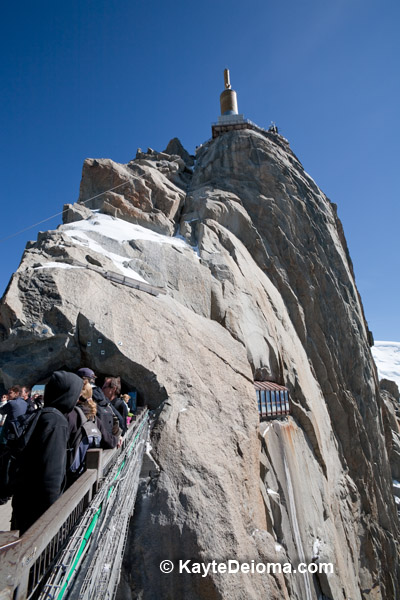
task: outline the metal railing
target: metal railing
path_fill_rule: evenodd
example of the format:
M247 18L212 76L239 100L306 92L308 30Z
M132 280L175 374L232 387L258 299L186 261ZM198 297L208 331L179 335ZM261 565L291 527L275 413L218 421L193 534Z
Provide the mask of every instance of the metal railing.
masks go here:
M107 271L94 265L71 259L65 260L57 260L61 264L67 264L76 267L82 268L99 273L103 277L113 282L148 293L154 296L158 296L160 294L166 295L166 289L161 287L152 285L146 282L135 279L122 274L111 271Z
M97 600L112 597L116 591L129 521L134 507L144 449L149 433L147 409L142 411L128 429L120 449L110 450L89 450L87 458L87 471L19 538L16 531L0 533L0 598L14 600L31 599L92 598ZM101 570L92 581L91 575L96 568ZM112 564L112 568L104 568L104 564Z
M283 390L277 391L271 390L256 390L257 397L258 409L260 418L272 418L290 415L290 408L288 391Z

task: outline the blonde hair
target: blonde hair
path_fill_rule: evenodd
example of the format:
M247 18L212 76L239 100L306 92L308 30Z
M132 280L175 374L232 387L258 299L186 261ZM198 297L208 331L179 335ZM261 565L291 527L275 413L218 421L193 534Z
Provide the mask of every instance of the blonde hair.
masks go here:
M80 395L84 400L87 400L92 399L92 388L89 382L87 381L85 381Z
M94 418L97 413L97 406L96 402L92 398L92 388L89 382L87 380L83 386L79 401L80 407L83 411L87 418Z
M89 399L83 402L81 407L85 415L88 419L91 419L95 417L97 413L97 406L96 402L91 399Z

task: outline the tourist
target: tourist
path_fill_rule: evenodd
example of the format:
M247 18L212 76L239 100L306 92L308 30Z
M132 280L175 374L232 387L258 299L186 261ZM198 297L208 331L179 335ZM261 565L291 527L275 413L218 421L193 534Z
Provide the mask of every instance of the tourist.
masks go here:
M28 405L28 412L33 412L37 407L34 401L31 396L31 388L27 386L22 386L21 391L21 396L25 401Z
M77 404L70 413L66 415L69 426L69 438L67 446L67 488L86 470L86 455L89 448L99 448L102 440L101 423L96 415L97 411L96 403L92 399L92 386L86 381L83 386L80 397Z
M119 420L115 413L116 412L104 394L101 388L94 386L96 375L91 369L85 367L78 369L77 374L82 378L84 382L88 382L92 387L92 397L97 406L97 415L103 426L102 432L104 440L106 440L110 448L115 448L119 443L121 432L119 424Z
M107 377L102 388L104 394L114 408L119 413L120 417L120 422L122 426L122 431L124 435L127 429L127 424L128 408L126 404L122 399L118 397L121 391L121 385L119 377Z
M11 529L19 529L21 535L55 502L62 493L66 472L66 457L68 434L68 422L65 415L71 411L78 401L82 388L82 379L76 375L62 371L54 372L45 388L44 395L44 408L40 411L35 428L19 460L19 470L12 503L13 511L11 525Z
M15 420L20 416L26 414L28 406L21 396L22 390L21 386L17 385L13 385L8 391L8 396L9 400L5 405L0 408L0 414L4 416L5 420L4 425L2 431L2 439L5 440L7 439L7 434L10 427L11 422Z

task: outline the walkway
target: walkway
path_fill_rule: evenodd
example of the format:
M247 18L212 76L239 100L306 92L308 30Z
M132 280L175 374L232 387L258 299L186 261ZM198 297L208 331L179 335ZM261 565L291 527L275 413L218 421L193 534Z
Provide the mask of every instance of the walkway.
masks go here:
M81 597L94 600L113 597L117 588L127 532L130 518L133 513L143 457L149 434L149 417L147 409L142 409L136 420L128 429L120 449L110 450L89 450L86 472L62 495L22 537L18 539L17 532L0 531L0 595L2 599L18 600L35 598L48 600ZM2 515L6 520L7 504Z

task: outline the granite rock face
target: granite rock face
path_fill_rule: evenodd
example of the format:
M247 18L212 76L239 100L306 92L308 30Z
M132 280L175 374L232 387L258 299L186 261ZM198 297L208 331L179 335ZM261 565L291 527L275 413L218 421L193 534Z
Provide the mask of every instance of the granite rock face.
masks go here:
M178 156L171 156L164 153L157 153L149 149L147 153L138 152L136 159L126 165L122 165L109 159L88 159L84 161L80 191L79 202L90 209L100 209L103 213L118 217L122 217L132 223L143 225L155 231L172 235L174 231L174 220L184 201L184 194L182 190L176 183L183 184L186 167L182 158Z
M193 171L191 157L175 139L161 152L139 150L134 160L123 166L108 160L87 160L84 164L79 204L67 209L63 226L30 242L0 304L0 377L5 387L17 382L35 383L59 368L75 369L84 364L100 374L119 374L127 387L137 387L141 399L158 413L152 436L153 455L161 470L149 472L143 481L130 531L118 598L167 599L317 599L393 600L400 594L399 523L391 482L398 477L399 431L394 398L380 389L369 346L370 337L355 283L353 269L336 209L306 173L282 137L259 131L231 131L199 147ZM159 573L161 559L206 561L231 559L256 562L333 563L333 573L262 575L209 573L207 577ZM252 379L271 380L289 387L293 413L285 420L259 423ZM109 281L103 275L111 270L140 279L164 292L156 296Z
M194 167L194 156L190 155L185 149L178 138L173 138L168 144L164 152L170 155L176 155L180 156L188 167Z
M379 383L381 391L386 391L395 399L399 400L400 398L399 388L396 382L388 379L381 379Z
M382 396L384 403L384 408L383 415L385 428L386 440L392 476L393 480L400 482L400 406L398 401L395 397L385 390L382 391ZM397 493L400 497L400 488Z

